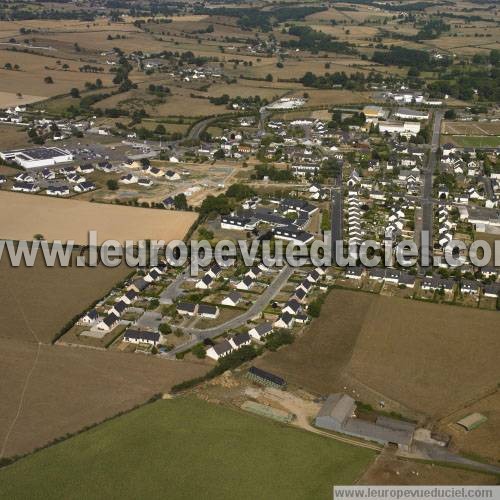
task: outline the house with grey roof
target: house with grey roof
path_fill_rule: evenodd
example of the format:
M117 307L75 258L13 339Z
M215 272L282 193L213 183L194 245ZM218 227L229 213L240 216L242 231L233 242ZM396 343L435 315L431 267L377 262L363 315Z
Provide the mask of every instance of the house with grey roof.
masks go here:
M234 348L230 342L226 340L222 340L224 341L218 343L207 349L206 354L208 357L217 361L222 357L224 357L233 352Z
M138 344L147 344L155 346L159 343L160 339L160 334L156 332L142 331L130 329L125 332L123 340L126 342Z
M252 339L251 339L250 335L246 332L242 333L240 333L235 335L231 338L229 340L234 349L238 349L246 345L250 345Z
M248 334L253 338L257 340L261 340L268 335L273 332L273 327L271 323L267 322L258 325L248 331Z
M210 319L214 319L218 317L219 313L219 308L216 306L209 304L199 304L198 307L197 314L202 317Z
M221 303L223 305L234 307L241 301L242 297L241 293L237 291L233 291L229 293L229 295L222 300Z

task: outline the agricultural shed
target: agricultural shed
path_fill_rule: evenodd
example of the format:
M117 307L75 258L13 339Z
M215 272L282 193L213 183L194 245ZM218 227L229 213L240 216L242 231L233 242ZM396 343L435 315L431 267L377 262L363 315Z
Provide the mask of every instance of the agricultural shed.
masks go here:
M472 413L458 421L457 424L464 428L468 431L474 430L482 424L487 421L487 417L479 413Z

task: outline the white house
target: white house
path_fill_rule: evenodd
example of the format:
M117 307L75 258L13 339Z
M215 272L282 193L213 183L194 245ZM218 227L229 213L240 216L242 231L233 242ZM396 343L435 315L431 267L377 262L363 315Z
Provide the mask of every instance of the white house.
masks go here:
M155 346L159 343L161 337L159 333L155 332L143 331L131 330L127 330L124 335L123 341L136 344L147 344Z
M240 290L248 291L249 290L254 286L255 282L250 276L245 276L236 286L237 289Z
M232 344L229 341L225 340L220 342L209 348L206 352L206 356L217 361L222 357L226 356L234 351Z
M101 321L97 324L97 329L103 331L110 331L117 325L119 321L119 317L112 313L110 313Z
M271 323L267 322L260 324L253 328L248 331L248 334L253 338L257 340L260 340L268 335L273 332L273 327Z
M292 328L295 321L295 317L290 314L291 313L285 312L284 313L280 315L278 319L275 321L273 326L277 328L283 328L288 329Z
M241 301L242 297L240 293L236 291L232 291L228 296L224 298L221 302L222 305L234 307Z
M214 280L213 279L209 274L205 274L202 279L201 279L196 283L195 287L198 289L206 290L210 288L212 285Z
M229 342L233 347L236 350L246 345L250 345L252 340L249 334L247 333L240 333L235 335L229 339Z
M97 322L98 318L98 314L96 310L95 309L91 309L86 313L79 319L78 324L83 325L91 325Z
M199 316L210 319L216 319L219 315L219 309L217 306L206 304L200 304L199 303L197 312Z

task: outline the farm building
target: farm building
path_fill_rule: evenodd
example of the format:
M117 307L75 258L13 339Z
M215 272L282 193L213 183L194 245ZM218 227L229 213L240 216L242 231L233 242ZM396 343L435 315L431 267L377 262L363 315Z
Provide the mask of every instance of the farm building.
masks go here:
M346 394L338 393L329 396L318 413L315 422L316 426L322 428L373 441L383 444L394 444L405 451L409 451L412 443L415 425L411 423L382 416L378 416L375 421L362 419L358 417L356 411L356 401Z
M294 416L290 413L280 409L274 408L268 405L264 405L253 401L245 401L241 406L242 409L249 411L258 415L273 419L283 423L289 423L293 420Z
M287 385L285 380L278 376L253 366L248 369L247 377L253 381L258 383L262 385L273 387L280 389L284 389Z
M472 413L463 418L456 423L465 429L465 430L470 431L475 429L479 427L479 426L487 421L487 419L484 415L477 413Z

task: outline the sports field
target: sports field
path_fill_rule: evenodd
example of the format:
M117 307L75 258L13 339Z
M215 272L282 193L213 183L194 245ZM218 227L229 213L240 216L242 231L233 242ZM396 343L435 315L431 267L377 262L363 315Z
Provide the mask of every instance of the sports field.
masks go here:
M355 447L280 424L256 416L198 400L188 398L157 401L50 448L26 458L0 471L0 497L12 500L37 497L55 499L136 499L140 498L211 499L325 499L331 498L332 486L336 484L352 484L360 477L375 457L374 451Z

